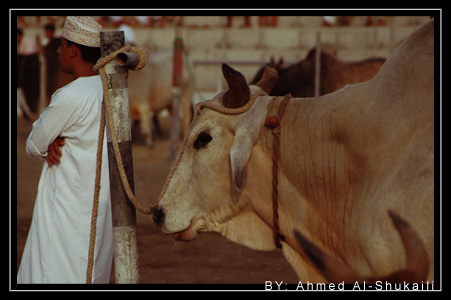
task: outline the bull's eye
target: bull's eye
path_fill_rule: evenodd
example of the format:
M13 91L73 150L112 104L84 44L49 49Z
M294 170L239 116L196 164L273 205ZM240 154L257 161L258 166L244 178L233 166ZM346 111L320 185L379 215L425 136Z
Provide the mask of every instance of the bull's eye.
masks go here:
M195 141L193 147L198 150L201 148L206 147L207 144L212 140L212 136L206 130L201 132L200 132Z

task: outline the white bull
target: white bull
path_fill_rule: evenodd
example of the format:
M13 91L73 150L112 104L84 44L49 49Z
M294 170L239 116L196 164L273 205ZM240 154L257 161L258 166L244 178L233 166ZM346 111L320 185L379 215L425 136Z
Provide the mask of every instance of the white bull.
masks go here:
M294 98L290 100L280 124L280 155L278 161L278 208L280 232L286 237L282 242L283 253L296 272L300 280L314 282L326 282L323 276L298 244L294 232L298 231L330 257L345 264L363 277L381 278L405 267L406 256L402 240L386 213L391 210L408 222L424 244L430 266L427 280L432 281L434 277L434 21L432 20L415 32L396 49L374 78L364 83L348 86L334 93L317 98ZM276 114L283 97L272 97L267 95L278 78L270 67L257 85L247 86L244 76L224 64L223 72L230 89L198 107L203 108L193 123L187 138L181 159L155 207L154 220L166 234L172 234L175 240L191 241L202 231L217 231L230 240L257 250L270 250L275 248L272 196L273 135L264 125L266 117ZM249 109L239 113L235 111L250 105Z
M166 108L171 109L173 101L172 84L173 60L173 50L160 50L148 54L148 61L145 67L137 72L133 71L129 72L129 91L131 118L132 124L139 119L141 133L145 139L146 145L151 146L153 141L152 138L152 119L160 112ZM182 128L185 133L191 123L193 107L192 102L193 92L192 79L189 74L188 64L185 60L182 69L181 103L182 119Z

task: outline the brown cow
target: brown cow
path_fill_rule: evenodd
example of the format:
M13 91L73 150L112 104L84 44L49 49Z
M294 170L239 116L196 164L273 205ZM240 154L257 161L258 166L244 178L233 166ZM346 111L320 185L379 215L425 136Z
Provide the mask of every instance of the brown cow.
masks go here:
M349 84L359 83L370 79L377 73L385 61L383 58L371 58L360 61L352 62L341 61L329 50L322 49L321 54L320 87L320 95L324 95L335 91ZM312 48L305 59L295 64L284 67L279 63L275 66L278 72L279 78L270 94L276 96L281 96L290 93L295 97L314 97L314 91L315 61L316 48ZM260 80L264 67L258 71L251 84L254 84Z

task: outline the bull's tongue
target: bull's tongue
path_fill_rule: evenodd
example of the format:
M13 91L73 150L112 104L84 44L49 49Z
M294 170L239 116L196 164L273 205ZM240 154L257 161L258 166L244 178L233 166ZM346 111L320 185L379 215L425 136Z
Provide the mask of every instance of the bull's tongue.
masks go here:
M174 233L173 235L173 239L176 241L185 241L183 240L183 236L182 232L177 232L179 233Z
M197 234L196 232L191 230L191 227L189 227L189 228L183 231L179 232L173 234L173 239L176 241L183 241L188 242L193 240L196 238Z

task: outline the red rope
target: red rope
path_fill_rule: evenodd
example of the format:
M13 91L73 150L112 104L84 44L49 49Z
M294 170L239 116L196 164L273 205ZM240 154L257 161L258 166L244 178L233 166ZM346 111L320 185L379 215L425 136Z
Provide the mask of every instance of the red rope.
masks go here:
M274 241L277 248L282 248L281 241L285 241L285 237L280 232L279 222L278 205L278 163L280 155L280 143L281 121L286 109L287 104L292 97L292 94L286 94L279 107L277 116L270 116L266 118L265 122L265 126L270 129L272 129L272 133L274 137L273 142L273 153L272 157L273 161L272 174L272 197L273 219L273 231Z

